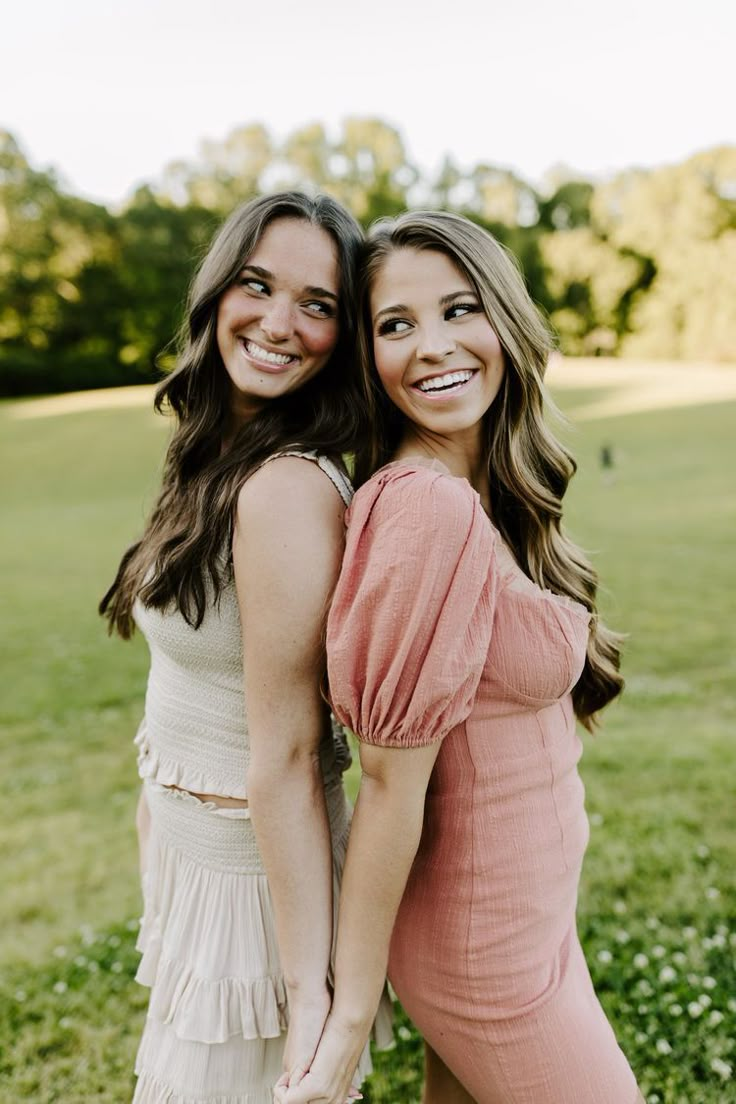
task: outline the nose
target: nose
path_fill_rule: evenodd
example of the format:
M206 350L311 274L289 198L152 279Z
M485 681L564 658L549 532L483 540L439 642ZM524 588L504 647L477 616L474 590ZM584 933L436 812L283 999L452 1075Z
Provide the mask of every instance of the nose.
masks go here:
M263 313L260 322L261 329L266 337L273 342L282 341L290 337L293 331L293 311L292 304L281 298L275 296L268 301Z
M432 325L423 326L418 334L419 338L417 346L417 355L420 360L438 364L455 350L456 344L451 333L442 325Z

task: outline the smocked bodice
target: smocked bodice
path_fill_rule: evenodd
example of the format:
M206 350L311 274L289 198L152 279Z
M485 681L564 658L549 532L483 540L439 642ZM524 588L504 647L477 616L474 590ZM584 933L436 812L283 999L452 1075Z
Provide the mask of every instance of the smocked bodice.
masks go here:
M243 681L243 656L240 615L231 563L223 557L224 582L218 601L209 600L201 627L194 629L174 606L163 611L147 607L138 599L133 608L134 620L148 642L151 660L143 718L136 739L140 776L166 786L175 786L188 791L246 799L248 769L250 760ZM337 776L349 765L350 756L342 729L326 717L321 752L322 771L326 781ZM342 472L326 458L310 453L286 453L315 461L330 478L347 504L351 489Z

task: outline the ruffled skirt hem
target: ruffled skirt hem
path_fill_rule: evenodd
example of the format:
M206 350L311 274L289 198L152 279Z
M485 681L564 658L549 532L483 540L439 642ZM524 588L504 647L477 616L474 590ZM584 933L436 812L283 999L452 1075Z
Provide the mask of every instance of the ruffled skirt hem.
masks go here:
M289 1018L286 988L280 966L271 899L249 819L222 817L216 808L149 782L145 789L152 821L144 886L144 915L137 945L142 954L136 980L151 988L148 1016L138 1053L135 1104L271 1104L273 1085L280 1075L284 1040ZM342 786L338 782L326 790L332 835L335 909L347 844L349 821ZM386 994L376 1021L374 1037L378 1046L392 1045L391 1005ZM372 1069L367 1046L357 1072L362 1080Z

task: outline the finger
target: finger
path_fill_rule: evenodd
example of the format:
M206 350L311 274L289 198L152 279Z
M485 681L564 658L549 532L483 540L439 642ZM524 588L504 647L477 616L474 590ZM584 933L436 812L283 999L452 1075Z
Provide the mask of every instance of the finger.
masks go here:
M299 1085L308 1071L305 1066L296 1066L291 1072L288 1079L289 1088L293 1088Z

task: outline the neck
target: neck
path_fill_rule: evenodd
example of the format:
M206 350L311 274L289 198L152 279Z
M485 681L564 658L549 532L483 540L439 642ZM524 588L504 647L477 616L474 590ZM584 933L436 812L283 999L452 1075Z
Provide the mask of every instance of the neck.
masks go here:
M489 513L490 501L490 482L487 462L482 445L482 435L480 427L474 427L467 435L446 437L424 431L417 427L411 426L406 432L395 454L395 459L403 459L418 455L431 459L436 459L446 466L452 475L466 479L477 492L485 508Z

